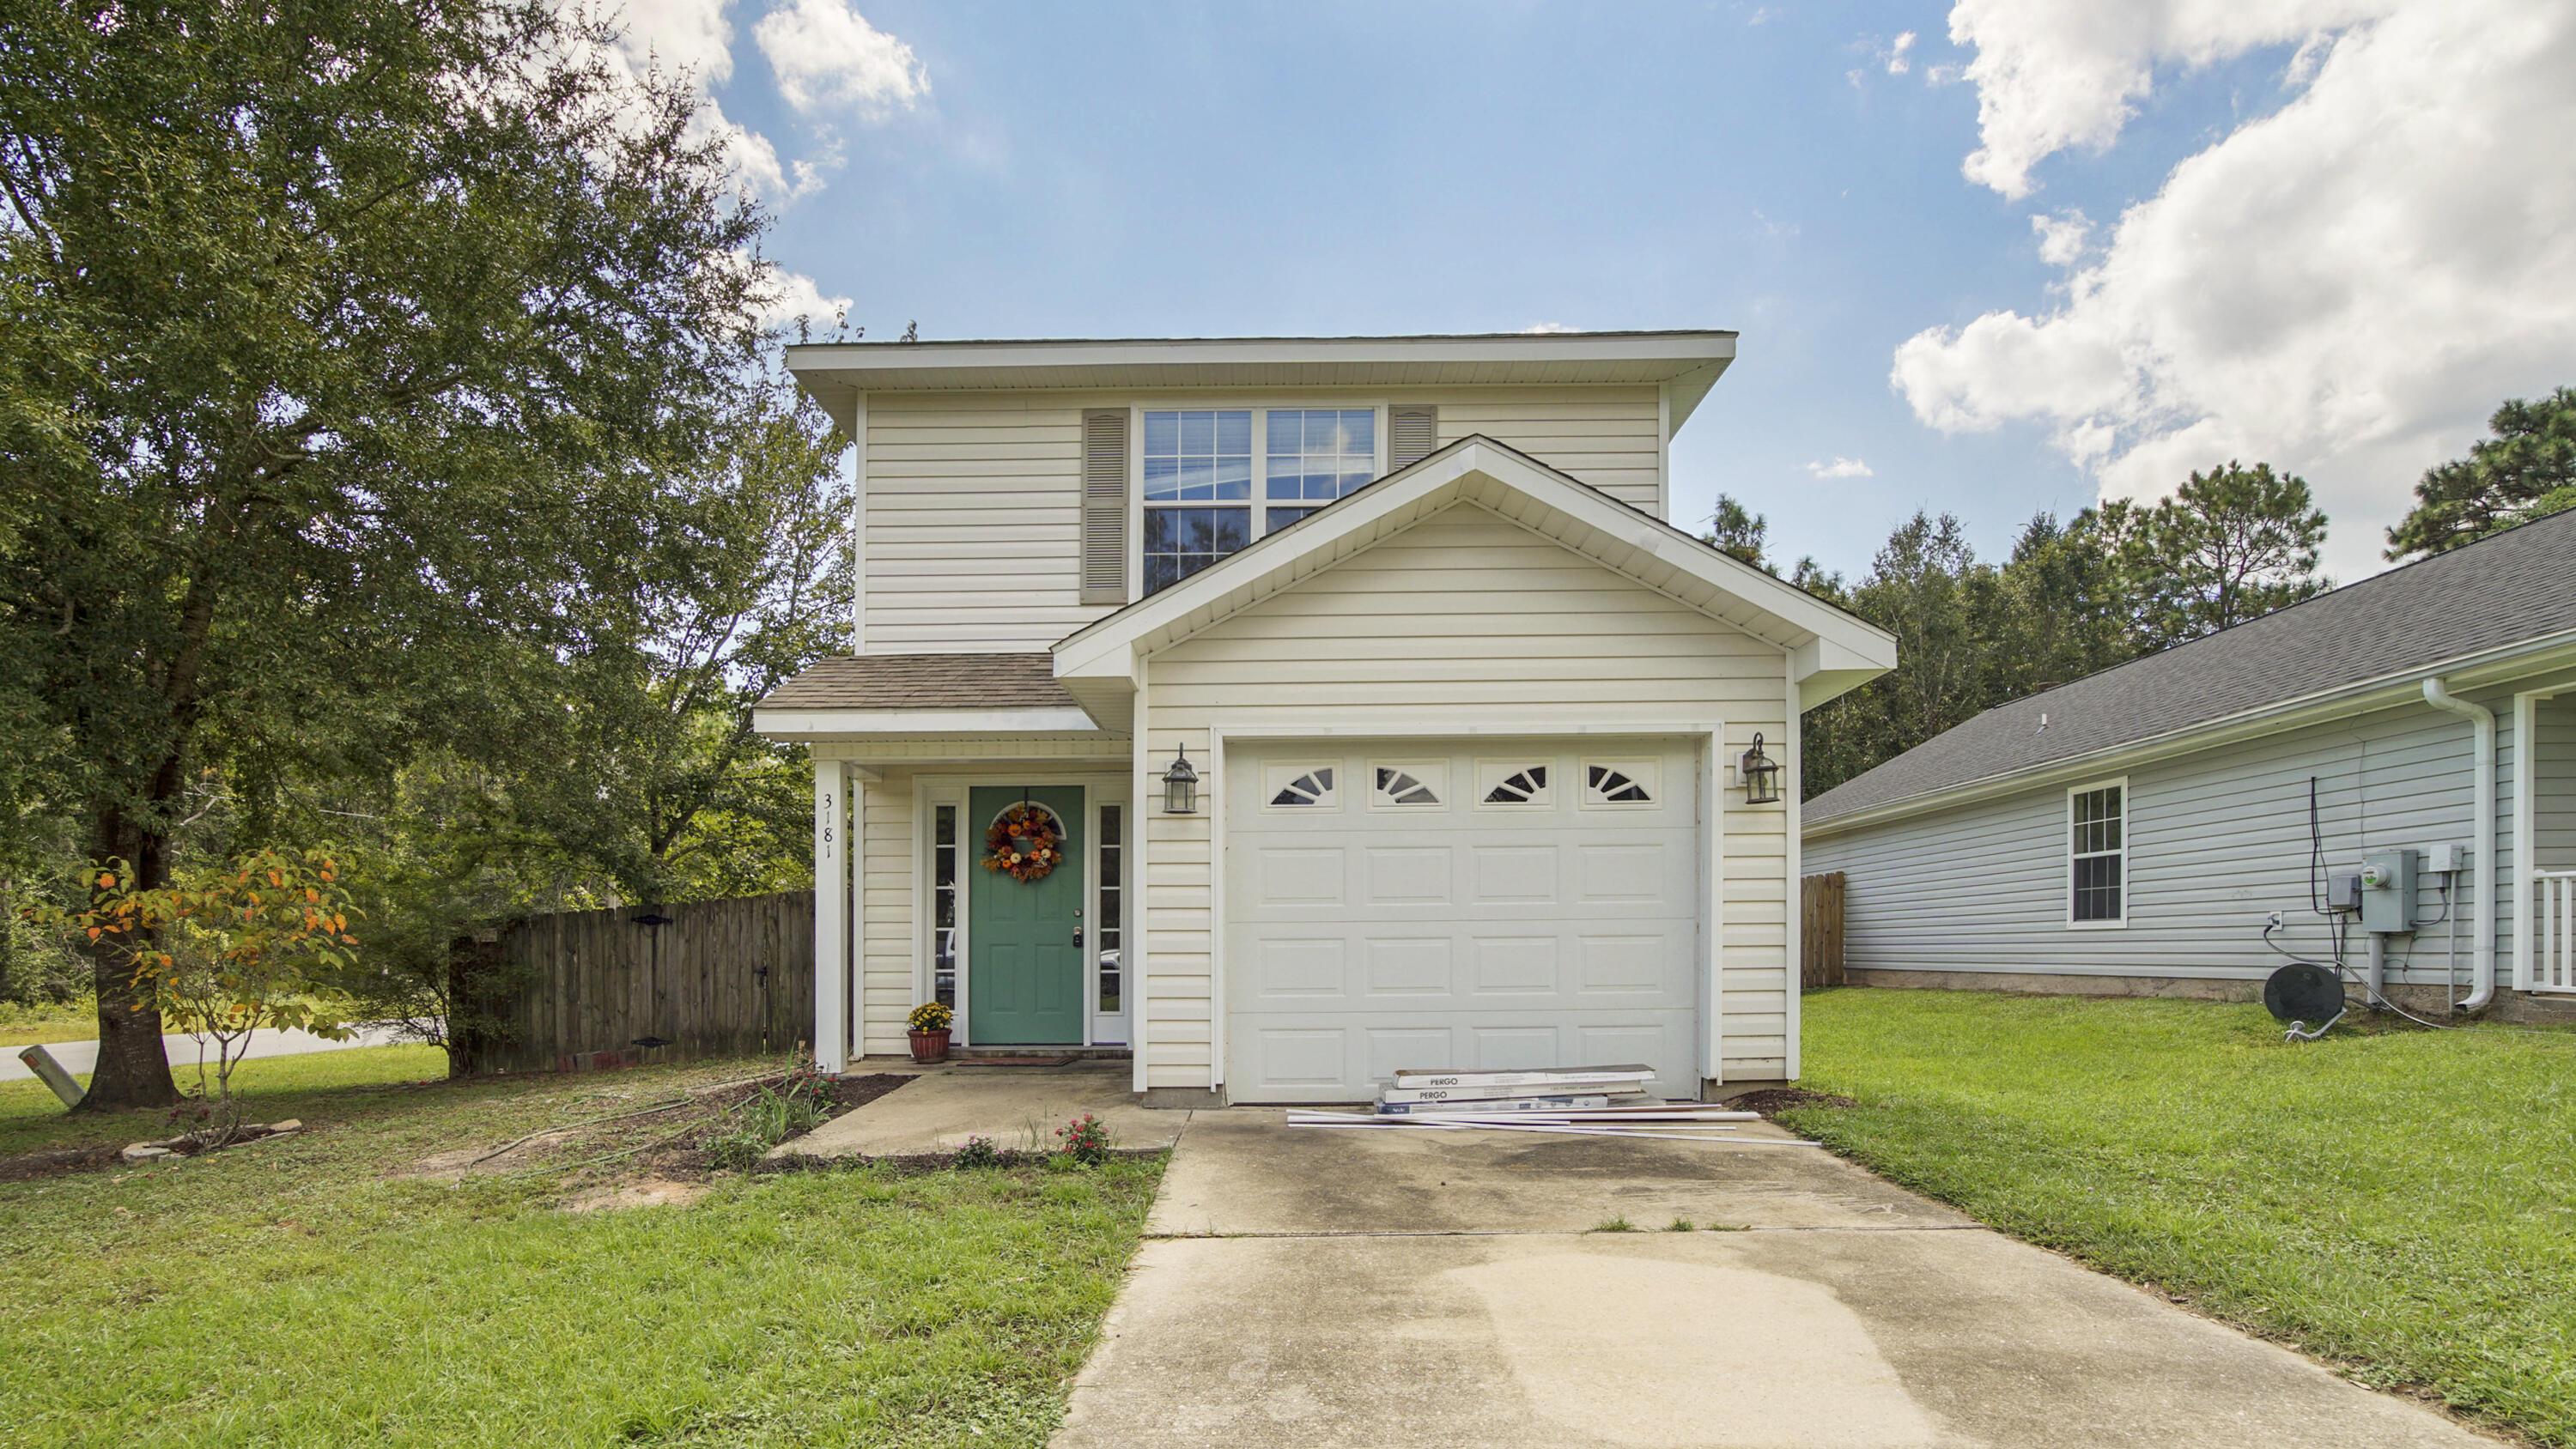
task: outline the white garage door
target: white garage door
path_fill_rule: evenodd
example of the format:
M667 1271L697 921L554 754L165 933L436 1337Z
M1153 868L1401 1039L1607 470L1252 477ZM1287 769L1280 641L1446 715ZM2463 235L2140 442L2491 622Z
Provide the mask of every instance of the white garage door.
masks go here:
M1237 1102L1358 1100L1397 1068L1489 1069L1636 1062L1655 1065L1664 1095L1697 1093L1698 932L1697 753L1687 742L1556 742L1232 746L1226 772L1227 1091Z

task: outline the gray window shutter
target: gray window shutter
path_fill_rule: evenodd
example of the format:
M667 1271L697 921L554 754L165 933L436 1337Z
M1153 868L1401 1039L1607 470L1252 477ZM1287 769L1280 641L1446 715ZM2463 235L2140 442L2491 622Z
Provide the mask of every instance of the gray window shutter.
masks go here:
M1391 405L1389 409L1390 469L1399 469L1418 461L1436 450L1438 430L1436 405Z
M1129 412L1124 409L1084 410L1082 417L1083 478L1080 602L1085 605L1124 605L1127 601L1126 543L1128 466L1127 461Z

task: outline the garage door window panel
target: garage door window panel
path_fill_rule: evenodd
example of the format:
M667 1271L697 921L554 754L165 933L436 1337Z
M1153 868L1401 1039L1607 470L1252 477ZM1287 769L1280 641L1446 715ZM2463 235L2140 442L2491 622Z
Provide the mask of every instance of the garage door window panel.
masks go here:
M1447 761L1371 761L1370 772L1373 787L1370 802L1372 808L1403 810L1441 808L1446 798Z
M1550 762L1517 760L1479 760L1477 803L1480 809L1545 809L1553 806Z
M1659 762L1652 760L1591 760L1584 763L1584 805L1588 808L1637 808L1654 806L1660 798Z
M1269 765L1265 771L1265 799L1267 808L1324 810L1338 807L1337 782L1338 768L1330 764Z

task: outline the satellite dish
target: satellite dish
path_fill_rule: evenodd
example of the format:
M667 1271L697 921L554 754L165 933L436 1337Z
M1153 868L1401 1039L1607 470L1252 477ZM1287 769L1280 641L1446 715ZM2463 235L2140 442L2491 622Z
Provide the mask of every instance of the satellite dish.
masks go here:
M2263 996L2265 1006L2278 1021L2311 1024L2327 1022L2345 1010L2344 987L2334 972L2310 962L2294 962L2276 969L2266 981Z

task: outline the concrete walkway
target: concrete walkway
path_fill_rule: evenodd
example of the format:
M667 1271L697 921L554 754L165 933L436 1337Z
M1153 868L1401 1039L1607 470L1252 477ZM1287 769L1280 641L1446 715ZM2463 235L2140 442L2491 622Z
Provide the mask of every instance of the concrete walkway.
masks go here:
M2163 1300L1996 1233L1815 1149L1520 1135L1287 1129L1276 1112L1239 1108L1190 1116L1131 1276L1077 1385L1058 1449L1178 1446L1490 1446L1560 1449L1720 1446L1730 1449L2056 1449L2060 1446L2221 1449L2493 1449L2437 1414L2342 1381L2304 1358L2185 1313ZM1640 1232L1589 1231L1622 1216ZM1658 1232L1679 1215L1697 1230Z
M364 1026L347 1041L335 1041L300 1030L256 1029L251 1035L245 1059L293 1055L388 1045L398 1041L391 1027ZM84 1077L94 1069L98 1043L94 1040L46 1044L46 1050L74 1077ZM163 1036L165 1052L174 1069L192 1064L198 1059L200 1041L192 1035L176 1034ZM17 1056L25 1047L0 1048L0 1081L32 1079L34 1074ZM210 1068L216 1055L210 1040L203 1046Z
M1108 1127L1114 1149L1171 1147L1191 1115L1188 1111L1150 1110L1135 1105L1129 1062L1081 1061L1058 1067L979 1065L964 1061L931 1067L861 1063L852 1070L917 1072L920 1078L773 1150L769 1156L898 1157L953 1153L971 1137L981 1134L1005 1150L1048 1150L1055 1146L1053 1131L1088 1111Z

